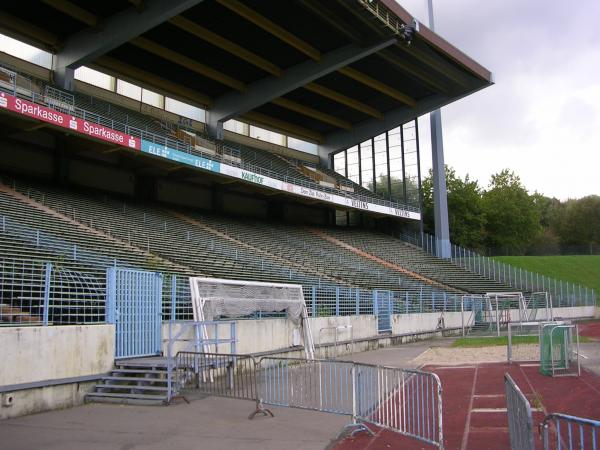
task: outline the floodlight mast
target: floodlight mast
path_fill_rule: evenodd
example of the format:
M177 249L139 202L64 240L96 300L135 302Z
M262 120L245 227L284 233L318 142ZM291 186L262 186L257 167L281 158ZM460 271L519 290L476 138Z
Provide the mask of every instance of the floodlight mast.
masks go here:
M449 226L446 183L445 176L445 169L441 114L441 110L438 109L430 113L430 126L431 136L432 158L433 195L434 207L434 214L436 245L436 256L447 259L451 258L451 248L449 232ZM428 9L429 27L434 32L433 0L427 0Z

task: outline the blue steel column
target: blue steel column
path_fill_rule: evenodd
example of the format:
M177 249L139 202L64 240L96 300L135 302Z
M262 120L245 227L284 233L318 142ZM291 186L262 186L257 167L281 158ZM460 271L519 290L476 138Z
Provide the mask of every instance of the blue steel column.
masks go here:
M52 267L52 263L48 262L45 267L45 271L44 294L43 319L43 326L48 326L49 322L49 315L50 297L51 281Z
M436 247L436 255L441 258L445 258L449 259L451 256L450 245L447 194L445 175L441 114L441 110L437 109L430 114L431 139L432 151L433 192ZM434 32L434 22L432 0L428 0L429 22L430 29Z

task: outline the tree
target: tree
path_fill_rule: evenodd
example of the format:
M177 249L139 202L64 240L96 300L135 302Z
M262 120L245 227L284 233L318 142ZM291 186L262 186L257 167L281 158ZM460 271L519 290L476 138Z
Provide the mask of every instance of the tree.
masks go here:
M484 242L486 220L484 214L482 199L482 193L477 181L472 181L467 174L464 179L457 176L455 170L447 166L445 170L449 216L449 224L451 241L456 244L470 248L481 249ZM434 232L433 189L432 171L423 182L424 211L423 211L426 228L428 232Z
M534 197L530 196L522 184L520 178L511 171L504 169L500 173L492 175L491 183L488 190L483 193L483 207L486 218L486 245L491 248L503 248L518 253L524 253L529 244L542 230L540 223L541 213L535 202Z
M556 229L562 245L585 245L600 244L600 196L595 195L591 195L577 200L568 200L564 202L561 214L557 216L553 226Z
M380 175L376 182L376 193L380 195L384 198L396 202L403 203L415 206L419 206L418 189L417 180L408 178L403 182L402 179L392 176L390 177L391 195L388 184L388 175ZM367 184L367 189L374 191L372 182ZM404 195L404 187L406 183L406 199Z

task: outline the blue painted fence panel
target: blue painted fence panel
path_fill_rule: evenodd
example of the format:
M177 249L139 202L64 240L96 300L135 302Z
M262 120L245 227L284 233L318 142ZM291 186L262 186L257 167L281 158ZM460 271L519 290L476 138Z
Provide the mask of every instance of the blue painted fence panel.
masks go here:
M162 323L162 274L154 272L109 267L107 271L107 322L116 324L115 358L158 355L161 351L162 339L161 331Z
M384 333L391 332L392 330L391 316L392 312L392 306L391 291L383 291L377 290L373 292L373 300L374 310L377 316L378 324L378 333Z

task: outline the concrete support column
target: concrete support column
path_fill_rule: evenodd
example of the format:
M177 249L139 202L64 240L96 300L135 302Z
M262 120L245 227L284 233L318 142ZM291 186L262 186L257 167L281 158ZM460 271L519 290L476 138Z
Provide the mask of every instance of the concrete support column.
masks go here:
M224 128L223 121L219 120L216 114L208 110L206 113L206 123L208 134L215 139L220 140L224 140Z
M69 67L55 66L53 72L54 82L61 88L69 91L73 91L74 87L74 69Z
M446 183L442 133L441 114L441 110L436 110L430 114L432 154L433 190L434 213L436 244L436 255L441 258L450 258L450 242Z

